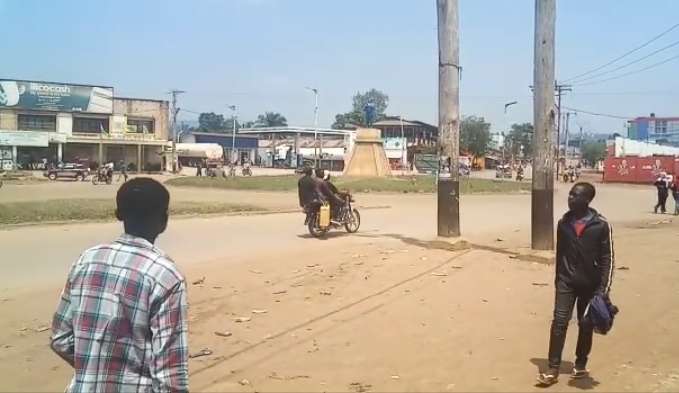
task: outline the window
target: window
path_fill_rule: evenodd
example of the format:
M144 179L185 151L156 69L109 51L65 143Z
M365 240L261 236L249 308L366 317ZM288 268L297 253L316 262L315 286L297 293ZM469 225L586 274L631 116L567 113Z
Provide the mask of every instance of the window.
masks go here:
M154 129L154 119L136 119L132 118L132 119L128 118L127 122L127 126L125 131L129 133L140 133L153 134L155 130Z
M108 134L109 128L109 120L105 118L95 118L77 117L73 117L73 132L78 133L82 133L99 134L103 132Z
M18 114L18 130L23 131L31 131L54 132L56 131L56 115L38 115Z

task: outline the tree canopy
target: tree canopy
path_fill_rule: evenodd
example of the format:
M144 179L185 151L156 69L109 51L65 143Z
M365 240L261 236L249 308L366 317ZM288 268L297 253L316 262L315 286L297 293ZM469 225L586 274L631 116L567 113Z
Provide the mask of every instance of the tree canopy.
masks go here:
M483 117L470 116L466 116L461 118L460 127L460 151L470 153L477 157L484 155L488 150L492 137L490 132L491 124L486 122Z
M521 124L512 124L510 132L505 137L504 144L505 148L509 149L509 153L516 157L519 157L521 152L523 152L524 157L529 157L532 153L533 123L523 123Z
M589 165L593 166L596 162L604 159L606 154L606 147L605 142L588 141L584 143L581 147L581 153L582 159L586 161Z
M282 114L275 112L270 112L268 111L258 116L253 126L259 128L272 127L283 127L287 126L287 119Z
M233 131L234 125L234 117L225 118L224 115L209 112L205 113L201 113L198 118L198 124L197 131L219 133L229 133ZM287 119L282 114L275 112L266 112L258 117L256 121L235 121L236 131L242 128L265 127L283 127L287 126Z
M213 111L208 113L201 113L198 118L198 131L207 132L224 132L225 120L224 116L220 114L215 114Z
M351 110L346 113L336 114L335 121L332 126L333 129L344 129L348 128L352 125L362 127L368 126L365 114L365 107L369 104L373 104L375 111L375 117L374 121L382 121L386 116L386 112L389 101L388 95L379 90L373 88L363 93L360 92L353 96Z

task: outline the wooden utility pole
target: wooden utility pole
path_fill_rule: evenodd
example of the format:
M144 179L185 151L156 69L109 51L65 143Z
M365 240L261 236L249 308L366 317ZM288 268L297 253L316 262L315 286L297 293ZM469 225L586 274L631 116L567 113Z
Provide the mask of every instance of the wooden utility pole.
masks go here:
M458 0L437 0L439 63L439 139L438 143L439 153L439 166L437 186L437 227L438 236L451 238L460 236L459 193L459 81L461 68L459 64L459 31Z
M553 202L554 188L554 128L556 116L554 99L555 89L555 50L556 0L535 0L534 64L533 98L534 104L534 134L532 139L533 147L532 163L533 167L532 180L531 225L531 249L536 250L554 250L554 206Z

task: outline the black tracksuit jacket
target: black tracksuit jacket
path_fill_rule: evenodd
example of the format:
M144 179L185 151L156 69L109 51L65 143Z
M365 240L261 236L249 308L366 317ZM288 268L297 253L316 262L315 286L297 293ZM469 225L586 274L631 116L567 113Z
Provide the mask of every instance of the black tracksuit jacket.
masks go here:
M589 209L593 215L587 222L584 229L578 238L573 223L573 219L570 212L566 213L557 224L556 281L561 282L579 291L608 294L611 286L613 273L615 268L613 244L611 227L607 220L593 209Z

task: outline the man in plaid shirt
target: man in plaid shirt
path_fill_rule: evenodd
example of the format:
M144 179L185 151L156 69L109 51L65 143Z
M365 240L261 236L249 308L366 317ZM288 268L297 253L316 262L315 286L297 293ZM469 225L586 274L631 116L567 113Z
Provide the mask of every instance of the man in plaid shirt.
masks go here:
M124 225L124 234L111 244L104 244L85 250L71 268L52 324L51 349L74 368L74 376L66 391L71 392L112 393L117 392L188 392L188 333L186 287L185 279L165 253L154 246L155 239L167 228L170 195L163 185L151 178L136 178L122 185L118 191L116 216Z

